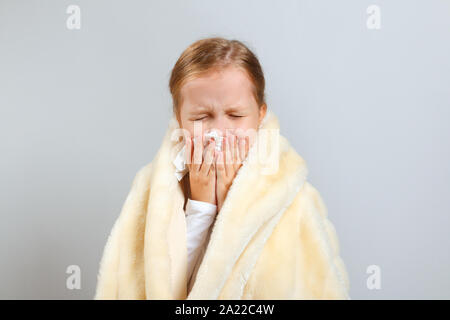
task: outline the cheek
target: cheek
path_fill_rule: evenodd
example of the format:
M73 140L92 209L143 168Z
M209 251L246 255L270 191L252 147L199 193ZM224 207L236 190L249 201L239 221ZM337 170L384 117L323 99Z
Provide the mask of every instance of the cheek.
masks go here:
M258 121L252 118L248 117L246 117L241 120L233 122L232 130L235 134L239 135L244 133L248 134L252 134L249 132L253 132L255 135L258 129Z
M198 132L195 132L195 127L193 123L191 122L189 122L183 125L185 126L181 128L184 130L184 134L188 134L190 138L194 138L196 133L203 136L206 130L206 127L203 123L199 124L198 129L197 127Z
M180 123L179 121L180 127L183 131L183 135L189 137L193 137L194 132L194 128L192 124L190 122L183 119L181 119Z
M258 119L255 117L245 117L239 122L237 127L238 127L245 130L251 129L255 129L255 131L258 127Z

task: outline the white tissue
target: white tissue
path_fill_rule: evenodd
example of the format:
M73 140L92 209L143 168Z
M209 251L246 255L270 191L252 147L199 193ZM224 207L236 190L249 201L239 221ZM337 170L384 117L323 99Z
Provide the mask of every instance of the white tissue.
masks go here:
M184 145L173 161L173 163L175 166L175 176L179 182L188 171L188 168L185 163L185 159L184 157L186 146Z
M215 141L215 147L216 151L220 151L222 149L222 145L223 137L218 135L220 134L215 130L213 130L205 134L205 138L210 139L208 138L213 138ZM194 139L195 141L195 138Z
M173 161L173 163L175 166L175 175L179 182L180 181L188 171L188 168L185 162L185 154L186 146L184 145L180 151L178 153ZM205 146L210 137L214 139L216 144L215 147L216 151L221 151L222 148L223 136L220 136L218 132L216 130L212 130L210 131L204 135L206 139L205 140ZM194 144L195 142L195 136L194 138Z

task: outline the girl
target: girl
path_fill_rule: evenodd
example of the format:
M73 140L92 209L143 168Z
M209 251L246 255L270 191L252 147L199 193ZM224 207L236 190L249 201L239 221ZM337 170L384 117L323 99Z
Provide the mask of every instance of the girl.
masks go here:
M160 148L154 159L137 173L130 192L105 246L98 276L95 299L348 299L349 281L344 263L340 256L337 234L327 215L327 209L318 192L306 179L308 170L305 162L279 132L279 122L274 113L268 109L265 100L265 82L263 72L257 57L241 41L219 38L207 38L195 42L182 53L172 71L169 86L173 101L173 115Z

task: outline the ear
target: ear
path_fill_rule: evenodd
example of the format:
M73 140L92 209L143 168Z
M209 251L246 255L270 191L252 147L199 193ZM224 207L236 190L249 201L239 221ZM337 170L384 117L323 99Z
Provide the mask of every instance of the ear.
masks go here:
M266 114L267 110L267 106L265 102L259 109L259 118L258 125L260 124Z

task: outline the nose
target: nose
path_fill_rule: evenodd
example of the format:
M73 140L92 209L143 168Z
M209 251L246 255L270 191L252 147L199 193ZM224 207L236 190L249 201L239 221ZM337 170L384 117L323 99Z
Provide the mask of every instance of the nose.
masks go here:
M217 116L206 124L205 128L205 132L208 132L212 130L216 130L219 131L219 134L224 136L226 132L226 130L234 129L234 125L231 119L230 119L225 115L221 115Z

